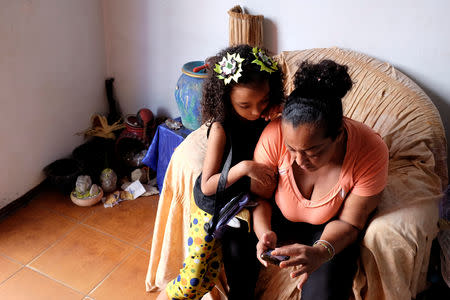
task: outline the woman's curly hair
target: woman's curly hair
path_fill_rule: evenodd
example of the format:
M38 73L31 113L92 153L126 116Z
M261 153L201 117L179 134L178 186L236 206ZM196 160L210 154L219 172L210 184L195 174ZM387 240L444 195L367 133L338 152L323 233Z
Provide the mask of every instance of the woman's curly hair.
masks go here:
M283 120L288 121L295 127L304 124L319 124L325 127L325 131L326 137L336 138L342 126L343 113L341 100L351 88L353 83L347 71L349 67L337 63L331 60L323 60L316 64L307 61L302 62L295 75L294 83L296 88L289 96L283 111Z
M270 90L269 95L269 107L283 102L284 96L282 81L282 75L281 68L271 73L260 70L260 66L252 62L255 58L252 52L252 47L248 45L240 45L229 47L221 51L215 56L209 58L205 61L209 66L207 70L208 77L203 81L203 91L201 103L202 118L203 122L210 124L215 121L222 122L229 118L232 108L230 98L230 92L234 86L242 84L245 85L258 85L268 81ZM228 54L239 54L244 60L242 63L242 71L237 83L233 80L225 86L224 80L218 78L217 74L214 70L215 65L217 64Z

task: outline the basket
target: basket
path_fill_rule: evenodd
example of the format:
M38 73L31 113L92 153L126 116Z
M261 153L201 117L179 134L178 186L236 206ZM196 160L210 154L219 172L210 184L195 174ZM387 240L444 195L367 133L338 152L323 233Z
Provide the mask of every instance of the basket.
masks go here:
M63 158L55 161L49 165L44 168L44 172L47 177L52 185L53 185L63 193L68 195L72 190L75 184L77 177L83 173L83 166L81 162L75 159L69 158Z
M252 15L244 13L240 6L236 6L228 11L229 16L229 45L232 46L240 44L247 44L254 47L263 47L263 25L264 15Z

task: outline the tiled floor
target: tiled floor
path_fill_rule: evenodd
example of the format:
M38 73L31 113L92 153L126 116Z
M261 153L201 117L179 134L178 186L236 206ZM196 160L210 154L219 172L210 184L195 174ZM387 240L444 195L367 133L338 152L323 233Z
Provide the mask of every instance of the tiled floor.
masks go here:
M97 300L106 299L142 299L151 300L156 298L156 294L145 292L145 278L148 264L154 221L157 209L158 196L142 197L132 201L125 201L112 208L104 208L101 203L91 207L79 207L72 203L68 197L50 189L46 189L40 193L26 206L0 222L0 300L11 299L15 300L24 299L93 299Z

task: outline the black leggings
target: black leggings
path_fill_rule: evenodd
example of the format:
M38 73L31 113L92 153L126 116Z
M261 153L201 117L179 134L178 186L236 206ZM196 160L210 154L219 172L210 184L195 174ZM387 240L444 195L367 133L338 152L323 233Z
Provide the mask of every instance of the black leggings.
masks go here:
M328 299L339 300L348 300L352 291L352 283L357 267L357 261L359 254L359 240L339 253L330 261L325 263L318 269L311 274L302 289L301 296L301 300L324 300ZM315 241L319 239L326 225L327 224L318 225L314 225L306 223L297 223L291 222L285 219L277 207L273 207L272 226L273 230L277 235L279 244L285 244L298 243L308 245L312 245Z
M228 228L221 240L222 244L223 259L225 271L229 288L228 300L254 299L254 294L259 268L259 263L256 258L256 237L253 232L248 232L248 226L246 222L241 221L241 228Z

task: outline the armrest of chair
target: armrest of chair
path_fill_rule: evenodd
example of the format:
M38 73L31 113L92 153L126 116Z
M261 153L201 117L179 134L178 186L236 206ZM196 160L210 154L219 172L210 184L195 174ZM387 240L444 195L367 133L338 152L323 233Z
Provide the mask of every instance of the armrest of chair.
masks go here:
M438 230L437 226L438 216L437 198L430 201L416 203L387 212L376 214L369 224L362 242L361 249L360 266L354 281L353 288L357 299L412 299L425 288L428 263L432 240L436 237Z
M194 184L197 177L201 171L206 148L206 126L202 126L193 132L176 148L168 165L159 199L157 215L155 221L149 264L145 282L147 292L162 290L166 285L168 281L173 279L178 273L184 258L187 254L187 238L189 227L191 198ZM224 285L222 281L217 284L216 288L208 294L204 296L204 299L226 299Z

